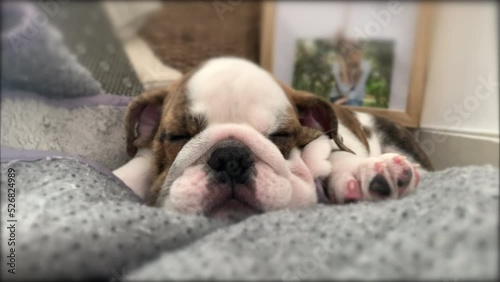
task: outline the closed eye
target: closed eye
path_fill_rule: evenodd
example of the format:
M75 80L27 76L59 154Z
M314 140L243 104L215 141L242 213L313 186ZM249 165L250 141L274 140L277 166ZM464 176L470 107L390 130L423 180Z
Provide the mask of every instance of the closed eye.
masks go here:
M160 141L165 141L176 142L187 141L192 138L191 137L191 136L183 134L174 134L162 133L162 134L160 137Z
M293 136L293 134L289 132L277 132L270 134L269 137L272 138L289 138Z
M268 137L270 141L276 145L285 159L288 159L290 152L295 145L296 141L296 133L292 128L292 131L289 129L284 130L282 129L270 134Z

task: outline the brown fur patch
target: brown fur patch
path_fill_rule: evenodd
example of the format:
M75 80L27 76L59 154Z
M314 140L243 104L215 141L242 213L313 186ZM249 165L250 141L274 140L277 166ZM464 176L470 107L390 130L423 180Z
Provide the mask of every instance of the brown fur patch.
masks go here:
M203 116L192 116L186 110L188 107L188 102L186 90L186 85L190 78L198 69L198 67L184 76L173 85L168 100L164 106L159 128L154 139L152 148L153 152L153 159L154 163L152 172L154 181L151 188L147 196L147 202L154 204L161 188L170 168L182 147L187 143L188 139L184 140L170 140L163 138L165 134L174 135L182 135L191 137L197 134L207 126Z
M297 146L300 150L301 149L311 142L323 135L320 131L307 127L302 127L302 128L297 138Z
M362 127L363 132L368 140L369 139L370 139L372 135L372 133L371 129L365 126Z
M286 160L287 160L292 149L296 147L298 142L300 138L301 126L293 109L290 107L287 112L280 117L282 119L280 127L268 137L278 148Z
M142 112L147 105L155 105L158 107L158 111L160 112L165 98L169 92L169 88L162 88L145 92L132 100L127 109L125 116L125 126L126 134L127 152L129 156L133 157L137 152L139 147L147 147L151 145L151 142L156 128L150 136L136 136L136 125Z
M153 204L164 180L176 156L186 142L178 141L174 142L170 141L165 142L162 137L164 133L193 136L203 129L205 125L204 117L200 116L192 116L184 110L187 108L186 85L191 75L199 69L196 68L172 84L165 88L152 90L144 93L134 99L129 105L126 115L127 151L130 156L134 156L139 147L151 147L153 154L153 161L152 172L153 184L146 197L147 202ZM148 105L156 105L161 113L161 116L157 126L151 135L145 136L136 136L135 129L138 120L142 111Z
M333 105L333 109L334 109L337 116L340 120L342 124L350 130L360 141L366 148L369 153L370 149L368 142L367 137L364 132L361 124L355 115L355 113L349 109L337 105Z
M320 122L324 132L326 134L334 141L341 150L345 151L352 152L349 148L344 145L338 136L338 123L336 114L330 103L322 98L310 93L302 91L298 91L280 82L279 80L275 79L276 81L282 88L288 97L290 101L295 107L296 115L300 118L303 112L308 111L314 111L322 117ZM304 134L301 135L303 139L298 142L302 144L306 144L314 139L310 140L312 137L311 129L306 127L302 128L307 128Z

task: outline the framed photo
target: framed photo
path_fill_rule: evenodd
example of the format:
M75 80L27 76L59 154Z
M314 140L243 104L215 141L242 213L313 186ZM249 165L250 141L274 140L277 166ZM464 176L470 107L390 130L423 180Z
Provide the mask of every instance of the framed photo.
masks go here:
M280 80L298 89L307 91L323 97L333 103L351 108L358 111L368 112L388 117L408 127L419 127L423 97L433 14L433 3L425 3L392 1L388 2L270 1L263 1L260 63Z

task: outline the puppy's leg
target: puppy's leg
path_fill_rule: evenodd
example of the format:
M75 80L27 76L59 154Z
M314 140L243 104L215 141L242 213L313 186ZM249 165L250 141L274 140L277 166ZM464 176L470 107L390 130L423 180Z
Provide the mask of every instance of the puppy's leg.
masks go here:
M432 167L426 155L420 148L409 131L403 127L386 119L362 113L355 113L346 109L335 109L340 121L338 133L344 138L344 144L355 152L355 154L335 150L330 157L332 167L332 171L328 179L328 187L327 191L330 197L334 202L341 203L363 200L377 200L401 197L413 191L417 185L421 174L420 167L432 171Z
M151 165L152 153L151 149L145 148L140 148L134 158L119 168L113 171L113 174L121 180L136 194L144 200L148 190L151 186Z
M358 156L348 152L340 151L336 151L331 155L330 159L332 166L332 171L328 179L328 187L327 192L331 200L336 203L345 203L363 200L373 201L392 198L393 199L401 197L413 191L416 187L418 183L420 175L418 171L418 165L411 162L404 156L392 153L388 153L373 157L368 157Z

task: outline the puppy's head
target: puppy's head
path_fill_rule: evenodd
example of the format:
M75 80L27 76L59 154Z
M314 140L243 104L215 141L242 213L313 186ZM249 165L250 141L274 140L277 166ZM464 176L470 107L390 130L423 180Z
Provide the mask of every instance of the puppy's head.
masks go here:
M221 58L208 61L165 89L148 92L138 97L131 103L127 112L127 150L132 157L140 147L150 147L153 152L152 186L148 193L147 200L151 204L168 207L182 212L215 215L231 212L253 213L311 205L317 201L315 179L328 175L330 165L327 159L331 151L332 140L340 147L346 149L337 139L337 120L329 103L312 94L296 91L278 82L268 73L251 62L235 58Z

